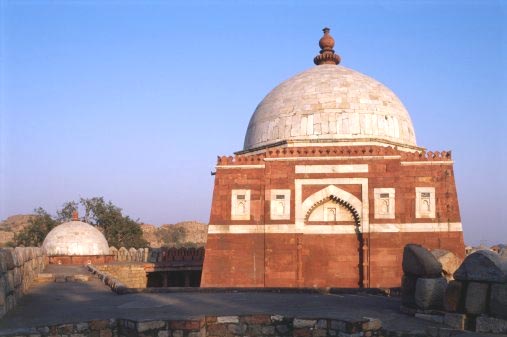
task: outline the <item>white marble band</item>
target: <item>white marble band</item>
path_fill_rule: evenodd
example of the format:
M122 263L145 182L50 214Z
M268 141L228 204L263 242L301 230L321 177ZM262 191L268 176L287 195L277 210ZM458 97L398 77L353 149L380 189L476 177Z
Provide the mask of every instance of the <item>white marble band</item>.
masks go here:
M302 229L293 224L261 225L250 225L208 225L208 234L292 234L296 233L307 234L355 234L355 226L351 225L305 225ZM371 233L385 233L408 232L462 232L462 224L458 222L454 223L417 223L395 224L370 224Z

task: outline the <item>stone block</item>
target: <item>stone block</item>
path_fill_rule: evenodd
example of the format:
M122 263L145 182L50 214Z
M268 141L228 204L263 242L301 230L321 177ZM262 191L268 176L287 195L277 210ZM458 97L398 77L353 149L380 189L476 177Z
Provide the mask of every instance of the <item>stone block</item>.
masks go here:
M486 312L487 299L488 291L489 284L486 283L470 282L467 288L465 302L465 309L466 313L474 315L479 315Z
M308 328L295 328L293 331L293 337L312 337L312 330Z
M218 317L217 318L217 322L220 323L239 323L239 317L237 316L220 316Z
M295 318L293 322L294 329L295 328L301 328L314 327L317 321L315 320L311 320Z
M0 253L2 256L3 263L5 263L6 272L8 270L9 270L13 269L15 266L13 255L12 256L13 250L11 249L0 249Z
M484 333L507 334L507 320L491 317L485 316L481 316L476 318L476 332Z
M444 297L444 309L449 312L455 312L460 310L463 305L462 303L463 291L463 283L459 281L454 280L449 283L446 289Z
M265 326L261 327L262 336L270 335L274 335L275 333L275 327L271 326Z
M498 318L502 318L507 319L507 284L492 284L491 286L490 305L489 309L491 315Z
M457 313L445 313L443 323L451 328L460 330L464 330L466 325L466 315Z
M243 324L228 324L227 326L227 330L235 335L242 335L246 332L247 328L247 325Z
M417 307L423 309L438 309L443 307L443 300L447 283L445 278L442 277L438 278L418 278L416 284L415 298L415 302Z
M459 268L454 274L454 278L457 280L470 281L487 282L502 283L507 283L507 259L501 258L497 253L486 250L479 250L467 256Z
M139 332L143 332L151 330L160 329L165 328L166 324L165 321L161 321L155 320L154 321L150 321L138 322L137 325L137 331Z
M415 293L416 287L417 277L412 275L403 275L401 285L401 303L405 306L411 307L415 306Z
M276 325L275 330L276 328L276 332L279 332L277 333L284 335L282 334L286 334L289 330L289 327L286 325Z
M82 332L88 330L89 326L89 324L85 322L86 323L80 323L76 324L76 331L78 332Z
M248 324L267 324L271 323L271 319L269 315L252 315L250 316L246 316L242 317L242 321Z
M162 330L158 332L157 337L169 337L169 331L167 330Z
M430 252L436 257L437 261L441 263L442 267L443 276L448 280L454 280L453 275L456 270L461 266L462 260L450 251L442 249L435 249Z
M89 325L90 330L99 331L97 330L106 329L109 325L109 321L107 320L94 320L90 322Z
M376 331L381 329L382 327L382 322L378 319L374 318L364 317L365 321L361 324L361 327L363 331Z
M402 266L404 274L407 274L427 278L440 277L442 272L442 266L432 254L425 248L419 245L413 244L409 244L404 247Z
M442 315L430 314L420 313L416 313L414 316L417 318L432 322L443 323L444 321L444 316Z

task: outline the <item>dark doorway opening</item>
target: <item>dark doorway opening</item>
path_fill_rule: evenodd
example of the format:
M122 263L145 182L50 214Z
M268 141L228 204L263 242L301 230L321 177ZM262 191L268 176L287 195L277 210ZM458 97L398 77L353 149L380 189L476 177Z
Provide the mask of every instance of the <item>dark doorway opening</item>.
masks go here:
M181 270L179 271L157 271L148 273L148 287L200 287L201 276L202 270Z

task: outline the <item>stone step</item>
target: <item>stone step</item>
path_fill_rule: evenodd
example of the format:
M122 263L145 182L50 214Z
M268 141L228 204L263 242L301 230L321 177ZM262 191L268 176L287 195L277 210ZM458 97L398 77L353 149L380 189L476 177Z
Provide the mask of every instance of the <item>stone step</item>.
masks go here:
M35 280L36 283L42 283L55 282L55 277L53 274L49 273L39 273L36 279Z

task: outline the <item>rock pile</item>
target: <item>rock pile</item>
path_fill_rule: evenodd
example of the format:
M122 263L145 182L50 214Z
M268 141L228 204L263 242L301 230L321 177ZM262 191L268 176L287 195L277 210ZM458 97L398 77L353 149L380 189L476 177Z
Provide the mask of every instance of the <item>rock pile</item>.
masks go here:
M438 309L442 308L444 295L447 284L446 280L442 275L442 265L433 254L425 248L419 245L413 244L408 244L404 249L402 266L404 275L403 273L401 292L401 300L403 305L409 308L422 309Z
M507 258L489 250L480 250L468 255L462 264L458 266L456 258L450 255L445 251L438 250L431 252L419 245L409 244L404 249L403 261L402 265L404 274L402 280L401 298L402 310L418 317L444 323L451 328L458 330L474 330L478 332L507 333Z
M474 327L476 331L485 332L498 332L507 333L507 288L507 259L492 251L481 250L475 252L467 257L459 268L454 274L455 280L450 282L445 293L444 305L445 311L452 313L458 313L463 315L463 319L468 321L467 326Z

